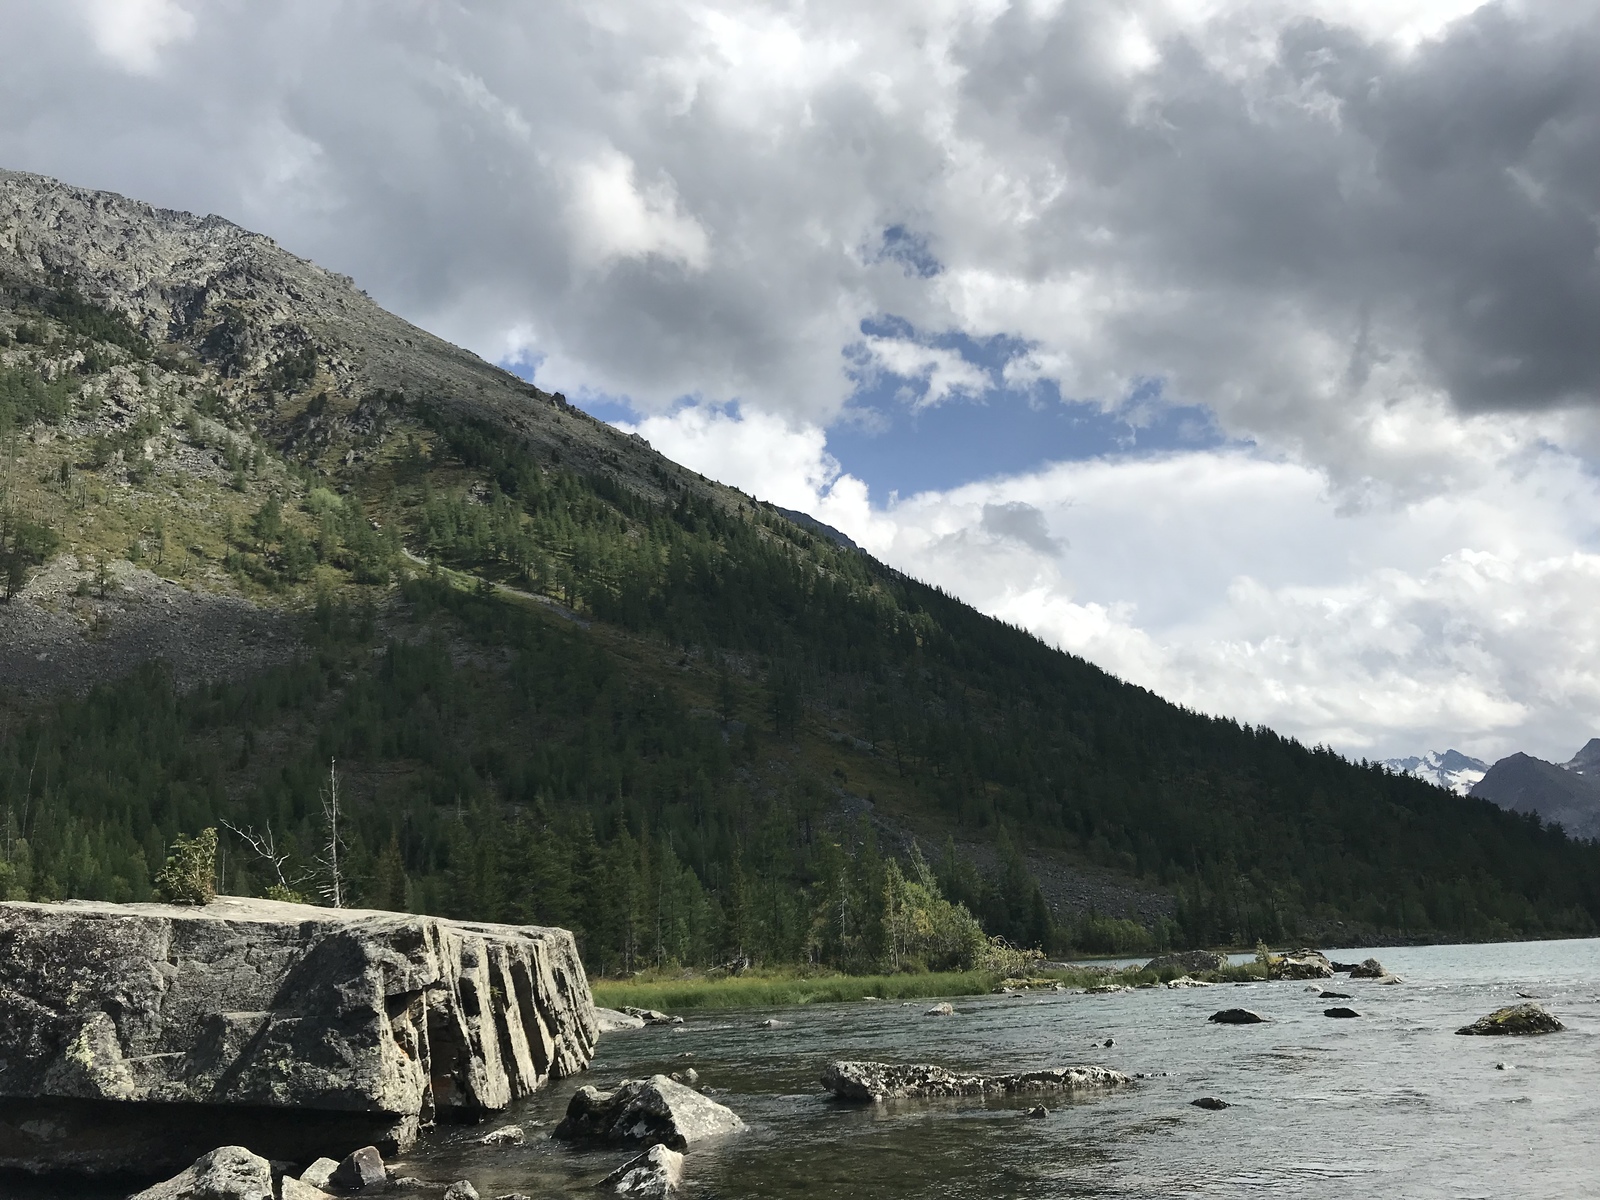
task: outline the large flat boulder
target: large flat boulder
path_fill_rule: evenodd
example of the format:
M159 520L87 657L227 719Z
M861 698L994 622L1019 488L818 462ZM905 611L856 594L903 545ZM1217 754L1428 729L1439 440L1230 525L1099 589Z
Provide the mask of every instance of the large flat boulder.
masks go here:
M1561 1031L1566 1028L1556 1017L1538 1003L1526 1002L1500 1009L1456 1030L1456 1034L1484 1036L1531 1036Z
M1124 1086L1132 1082L1126 1074L1098 1066L1069 1066L1019 1074L993 1075L958 1074L936 1065L922 1064L902 1065L868 1061L834 1061L826 1067L821 1077L821 1086L839 1099L867 1103L880 1102L887 1099L992 1096L1080 1091Z
M587 981L571 935L560 929L463 923L428 917L221 897L208 906L0 903L0 1170L156 1173L184 1165L221 1142L238 1143L269 1159L336 1158L370 1142L390 1151L406 1148L422 1127L444 1116L479 1117L587 1065L598 1035Z

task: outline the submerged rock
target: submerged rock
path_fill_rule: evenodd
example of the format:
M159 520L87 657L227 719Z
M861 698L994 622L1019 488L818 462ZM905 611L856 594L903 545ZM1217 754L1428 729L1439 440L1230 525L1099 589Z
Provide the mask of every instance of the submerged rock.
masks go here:
M1370 957L1359 964L1349 967L1348 974L1352 979L1358 978L1381 979L1389 974L1380 962L1374 958Z
M1038 1119L1048 1118L1049 1114L1049 1109L1042 1105L1037 1105L1028 1109L1024 1115L1029 1118Z
M1228 963L1226 956L1215 952L1200 950L1164 954L1153 959L1146 965L1145 970L1155 972L1165 969L1178 969L1188 973L1222 970Z
M1197 979L1185 974L1169 981L1164 985L1170 989L1183 989L1201 987L1211 987L1215 985L1211 982Z
M485 1134L480 1140L481 1144L488 1146L521 1146L526 1142L525 1130L519 1125L507 1125Z
M646 1023L644 1019L633 1014L609 1008L595 1007L594 1012L597 1029L600 1034L622 1030L643 1028Z
M565 1118L556 1128L553 1136L565 1140L592 1140L650 1145L661 1144L680 1151L696 1142L744 1129L744 1122L728 1108L662 1074L646 1080L625 1080L609 1093L591 1085L580 1088L572 1097Z
M612 1187L619 1195L655 1200L669 1196L680 1186L684 1159L682 1154L659 1144L649 1148L646 1152L625 1163L599 1182L598 1187Z
M1232 1106L1227 1102L1215 1097L1201 1097L1191 1101L1192 1105L1203 1109L1216 1111L1228 1108Z
M1267 1018L1251 1010L1240 1008L1230 1008L1214 1013L1207 1019L1211 1022L1225 1024L1250 1024L1267 1022Z
M1124 1073L1097 1066L1063 1067L1021 1074L992 1076L960 1075L933 1064L901 1065L862 1061L836 1061L829 1064L821 1076L821 1086L839 1099L871 1103L888 1099L999 1095L1075 1091L1128 1085L1131 1081Z
M1319 989L1308 989L1311 990L1316 990L1320 999L1338 999L1342 1000L1353 998L1350 994L1335 992L1335 991Z
M129 1200L275 1200L271 1165L267 1160L240 1146L224 1146L202 1156L182 1172L133 1196Z
M950 1016L954 1015L955 1010L952 1005L947 1002L942 1002L931 1007L925 1012L925 1016L939 1017Z
M1336 1006L1324 1010L1324 1016L1330 1018L1358 1018L1362 1015L1355 1010L1347 1007L1342 1007Z
M1523 1036L1545 1034L1564 1030L1565 1026L1541 1005L1533 1002L1519 1004L1499 1009L1456 1031L1459 1035L1500 1035Z

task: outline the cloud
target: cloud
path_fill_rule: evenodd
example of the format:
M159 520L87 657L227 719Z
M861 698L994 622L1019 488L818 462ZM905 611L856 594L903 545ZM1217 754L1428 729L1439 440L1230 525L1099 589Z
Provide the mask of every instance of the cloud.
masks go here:
M693 217L680 211L679 201L670 179L660 179L641 189L636 185L634 162L611 148L578 165L572 172L572 192L568 211L579 259L589 266L605 266L619 259L656 257L700 271L708 264L709 248L706 232Z
M96 49L123 69L138 74L152 74L159 69L161 49L172 43L191 37L195 28L195 17L174 0L87 0L82 9Z

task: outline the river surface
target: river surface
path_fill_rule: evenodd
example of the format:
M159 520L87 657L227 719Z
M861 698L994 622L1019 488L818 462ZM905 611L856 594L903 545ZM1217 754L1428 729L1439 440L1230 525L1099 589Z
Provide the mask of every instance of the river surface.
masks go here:
M925 1017L931 1002L873 1002L691 1015L685 1024L607 1034L587 1075L562 1082L485 1126L433 1130L396 1169L433 1182L468 1178L485 1200L516 1191L535 1197L596 1197L595 1182L630 1156L625 1150L577 1150L547 1138L576 1087L694 1066L716 1097L748 1121L748 1131L687 1154L684 1196L692 1198L954 1197L990 1200L1012 1197L1363 1197L1600 1197L1600 940L1465 946L1329 950L1330 958L1354 962L1373 954L1405 981L1394 986L1335 978L1326 986L1352 995L1360 1020L1331 1020L1307 984L1284 982L1095 995L1044 992L956 999L953 1018ZM824 1098L816 1082L823 1065L834 1057L932 1063L979 1072L1009 1072L1080 1063L1101 1064L1130 1073L1158 1073L1128 1089L1062 1104L1041 1121L1022 1114L1037 1098L846 1105ZM1569 1030L1538 1038L1458 1037L1454 1029L1517 999L1519 991L1538 995ZM475 1143L485 1131L515 1121L530 1135L523 1147L491 1149ZM1234 1005L1256 1009L1271 1022L1252 1026L1213 1026L1206 1017ZM1233 1107L1207 1112L1189 1103L1202 1095L1220 1097ZM82 1197L90 1192L46 1186L28 1196Z
M1600 940L1465 946L1329 950L1330 958L1354 962L1372 954L1405 979L1400 986L1337 978L1325 986L1351 994L1361 1019L1331 1020L1305 983L1283 982L1095 995L1042 993L957 999L954 1018L924 1017L930 1003L871 1002L690 1016L685 1025L605 1035L589 1072L519 1106L504 1119L528 1126L529 1142L518 1149L490 1150L470 1141L484 1130L436 1130L399 1168L426 1179L470 1178L482 1195L595 1196L594 1182L629 1156L621 1150L575 1150L547 1138L575 1087L694 1066L715 1096L750 1123L747 1132L687 1154L684 1192L690 1197L1220 1197L1592 1197L1600 1195ZM911 1102L856 1107L825 1100L816 1083L820 1070L833 1057L938 1063L957 1069L1000 1073L1087 1062L1158 1076L1121 1091L1064 1104L1041 1121L1021 1115L1036 1100ZM1453 1030L1519 997L1534 993L1569 1027L1566 1033L1534 1038L1459 1037ZM1271 1020L1251 1027L1210 1025L1210 1013L1233 1005L1255 1009ZM1232 1108L1207 1112L1189 1103L1201 1095L1223 1098ZM769 1015L785 1024L758 1028Z

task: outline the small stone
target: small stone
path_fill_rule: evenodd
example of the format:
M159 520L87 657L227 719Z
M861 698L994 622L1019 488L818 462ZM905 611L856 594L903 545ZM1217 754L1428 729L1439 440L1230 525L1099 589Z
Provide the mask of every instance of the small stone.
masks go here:
M1041 1119L1049 1116L1049 1111L1044 1105L1037 1105L1027 1110L1025 1114L1029 1118Z
M481 1138L481 1144L488 1146L519 1146L524 1144L526 1140L525 1132L521 1126L515 1125L508 1125L492 1131Z
M1338 1006L1328 1008L1324 1010L1324 1016L1330 1018L1357 1018L1361 1015L1357 1011L1347 1007Z
M1208 1110L1222 1110L1231 1107L1229 1103L1215 1097L1201 1097L1191 1101L1191 1105Z
M1110 1038L1107 1038L1102 1045L1106 1048L1112 1048L1115 1044L1114 1039Z
M688 1086L692 1086L698 1083L699 1077L698 1072L691 1067L674 1073L670 1077L676 1082Z
M947 1002L942 1002L926 1010L925 1015L933 1017L944 1017L954 1015L954 1010L952 1005Z
M1508 1062L1497 1062L1495 1065L1495 1069L1499 1071L1513 1071L1517 1068L1512 1064Z
M1232 1008L1219 1011L1208 1018L1209 1022L1227 1024L1244 1024L1263 1023L1268 1019L1252 1010L1240 1008Z
M1348 999L1353 998L1348 994L1325 990L1319 991L1319 998L1324 999Z
M285 1174L281 1180L278 1200L333 1200L328 1193L305 1182Z
M514 1192L495 1197L495 1200L533 1200L526 1193Z
M444 1191L442 1200L480 1200L479 1194L471 1183L465 1180L459 1180L449 1185Z
M768 1018L758 1023L758 1028L769 1029L779 1028L785 1025L786 1023L773 1018Z
M335 1189L346 1191L356 1191L383 1186L388 1182L381 1155L374 1146L365 1146L349 1154L332 1173L329 1181Z

